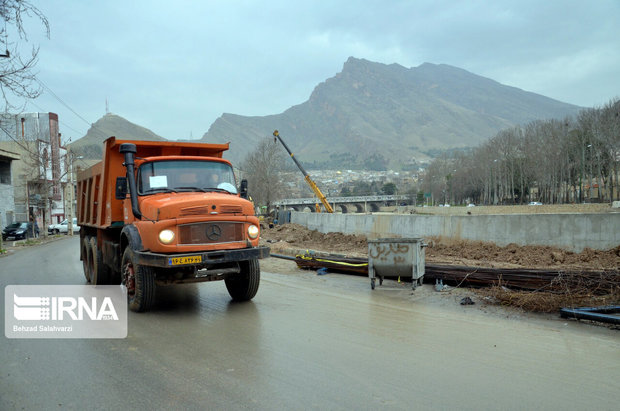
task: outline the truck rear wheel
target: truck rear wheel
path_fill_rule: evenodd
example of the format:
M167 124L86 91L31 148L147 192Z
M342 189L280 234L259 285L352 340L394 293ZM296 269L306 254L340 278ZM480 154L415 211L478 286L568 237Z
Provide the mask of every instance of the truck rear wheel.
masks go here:
M82 254L83 270L86 281L89 283L91 282L90 266L90 262L89 255L91 253L90 244L90 237L87 236L82 239Z
M260 281L260 268L258 259L246 261L239 262L241 270L239 274L230 276L225 279L226 287L231 297L235 301L247 301L252 299L256 294L258 290Z
M109 267L104 264L103 259L102 251L97 247L97 241L96 237L91 237L90 244L90 249L93 261L93 270L91 276L91 283L94 285L106 285L111 283L111 273Z
M136 312L141 312L148 311L153 304L155 297L155 275L154 271L151 267L139 265L134 262L133 253L129 247L125 249L122 257L121 272L122 282L127 289L128 305L129 309Z

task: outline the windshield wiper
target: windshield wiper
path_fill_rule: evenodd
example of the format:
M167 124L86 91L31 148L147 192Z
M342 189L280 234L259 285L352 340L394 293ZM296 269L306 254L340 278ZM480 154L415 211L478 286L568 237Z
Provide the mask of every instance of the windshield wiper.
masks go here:
M174 187L177 189L175 190L184 191L196 191L207 192L203 189L198 187L192 186L183 186L179 187Z
M163 192L167 193L168 192L177 192L177 190L169 188L165 188L164 187L160 188L154 188L144 191L144 194L154 193Z
M221 188L207 187L205 187L203 190L203 191L208 192L224 192L230 194L234 194L229 191Z

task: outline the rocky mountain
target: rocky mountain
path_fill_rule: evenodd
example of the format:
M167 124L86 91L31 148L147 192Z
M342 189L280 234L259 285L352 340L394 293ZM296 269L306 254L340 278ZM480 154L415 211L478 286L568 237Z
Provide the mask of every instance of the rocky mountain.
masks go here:
M163 141L165 139L145 128L135 124L117 115L109 113L105 115L92 125L85 136L68 145L77 156L82 156L86 159L102 159L103 146L102 142L111 136L115 136L119 139L146 140Z
M581 108L503 84L450 65L425 63L417 67L407 68L397 64L388 65L350 57L345 63L341 72L316 86L308 100L279 114L260 117L251 117L226 113L216 120L202 138L204 142L231 142L231 149L227 157L238 162L263 139L277 129L298 158L308 166L351 167L369 165L380 168L388 163L393 167L425 160L443 150L475 146L496 134L499 130L538 119L559 118L576 114Z

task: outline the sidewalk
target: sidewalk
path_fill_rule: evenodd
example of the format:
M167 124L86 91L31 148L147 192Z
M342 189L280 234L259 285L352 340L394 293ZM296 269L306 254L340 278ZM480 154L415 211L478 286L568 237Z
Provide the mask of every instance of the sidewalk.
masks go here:
M72 237L64 234L60 234L58 235L49 235L45 237L41 236L37 238L32 238L25 240L6 241L2 241L2 246L0 249L0 258L5 257L11 255L21 249L28 247L37 246L64 239ZM73 236L78 236L79 238L79 234Z

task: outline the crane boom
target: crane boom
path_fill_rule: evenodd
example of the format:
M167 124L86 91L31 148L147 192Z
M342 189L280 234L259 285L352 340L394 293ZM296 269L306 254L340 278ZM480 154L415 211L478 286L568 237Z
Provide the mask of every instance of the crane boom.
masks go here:
M325 197L316 184L295 157L289 148L279 135L278 129L273 132L274 137L278 139L284 147L300 170L303 173L305 180L315 194L319 199L325 208L328 213L333 213L333 209Z

